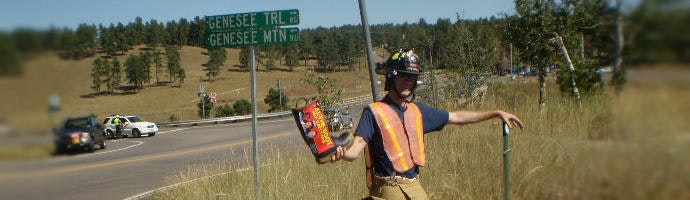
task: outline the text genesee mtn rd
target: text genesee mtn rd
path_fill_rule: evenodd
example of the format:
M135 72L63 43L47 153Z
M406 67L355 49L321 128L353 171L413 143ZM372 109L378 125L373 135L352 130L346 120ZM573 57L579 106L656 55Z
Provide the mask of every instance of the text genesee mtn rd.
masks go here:
M207 45L209 47L224 47L245 46L269 44L284 44L297 43L299 40L299 28L294 27L292 28L268 29L260 30L247 30L235 31L212 33L208 34Z

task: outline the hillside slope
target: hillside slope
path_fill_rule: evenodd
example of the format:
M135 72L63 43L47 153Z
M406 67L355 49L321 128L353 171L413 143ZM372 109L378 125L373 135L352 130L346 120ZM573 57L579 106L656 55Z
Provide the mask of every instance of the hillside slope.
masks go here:
M219 95L217 105L230 104L239 99L251 99L250 73L237 69L239 49L227 49L228 59L222 67L220 74L211 81L207 80L202 64L208 61L208 56L203 53L207 50L196 47L184 47L180 50L182 67L186 70L186 78L181 87L172 87L177 84L155 86L155 76L151 83L145 83L144 89L135 94L90 95L95 91L90 88L92 80L90 76L92 64L96 57L87 58L82 60L62 60L53 53L44 53L24 62L24 76L9 78L0 78L0 114L0 124L5 123L18 132L47 132L66 117L81 115L95 114L101 119L111 114L138 115L149 121L159 122L168 121L173 114L180 120L198 119L196 104L199 100L197 94L202 84L208 93L215 92ZM291 99L289 105L293 105L295 97L316 95L313 87L300 84L300 79L306 71L312 67L298 66L291 72L285 67L269 71L259 63L257 75L257 93L260 113L266 112L267 107L262 101L270 88L277 88L278 79L282 80L285 94ZM370 94L368 73L362 59L354 71L327 73L326 75L337 80L343 91L345 97ZM50 95L59 95L61 102L61 110L51 115L48 111ZM167 75L159 75L161 81L168 81ZM128 51L129 55L139 53L138 49ZM123 64L128 55L118 57ZM121 84L128 85L124 79ZM314 65L311 60L307 65Z

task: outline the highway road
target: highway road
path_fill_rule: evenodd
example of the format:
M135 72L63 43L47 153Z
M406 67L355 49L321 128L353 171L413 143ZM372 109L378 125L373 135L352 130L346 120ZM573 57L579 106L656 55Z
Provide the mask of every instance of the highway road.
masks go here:
M91 153L59 156L45 160L10 163L0 163L0 199L47 199L60 200L89 199L122 199L169 185L165 178L177 175L189 167L213 163L242 164L252 168L252 138L251 121L247 122L206 126L177 127L165 128L153 137L129 138L107 141L107 148ZM275 145L284 143L297 144L302 143L292 118L260 120L257 131L259 139L260 153L269 148L307 148L300 145Z
M175 184L165 180L193 167L222 163L229 166L245 166L251 169L253 161L252 156L253 151L251 121L202 126L172 127L161 128L154 137L128 138L107 141L107 148L93 153L83 153L72 155L62 155L44 160L4 163L0 163L0 199L14 199L89 200L97 199L103 200L132 198L140 194ZM260 120L256 130L259 140L259 157L267 153L278 151L283 152L309 152L300 137L294 121L291 117ZM350 108L355 126L360 116L363 105L357 105Z

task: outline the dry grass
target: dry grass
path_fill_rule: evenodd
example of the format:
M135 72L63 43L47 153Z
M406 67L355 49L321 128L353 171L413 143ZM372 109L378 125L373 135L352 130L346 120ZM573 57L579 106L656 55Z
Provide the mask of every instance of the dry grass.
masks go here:
M481 110L499 108L518 114L527 125L527 129L523 131L515 130L511 131L511 195L513 199L690 199L690 176L687 171L690 167L690 159L686 152L690 151L689 115L690 81L686 78L666 78L644 79L648 71L640 70L631 73L632 77L624 93L619 97L607 95L584 96L581 108L567 96L562 96L551 86L549 91L549 102L543 110L539 110L537 103L538 86L533 82L509 82L505 85L497 84L490 91L488 100L469 109ZM500 121L493 121L461 127L448 126L443 131L427 135L428 165L422 169L421 181L432 199L501 199L503 194L502 145ZM317 166L306 150L297 152L285 152L281 147L274 147L275 152L263 154L261 163L273 163L260 169L261 197L265 199L357 199L366 195L362 158L352 163L343 162ZM254 199L252 171L240 171L195 183L154 195L154 199ZM198 172L183 172L181 176L171 177L171 183L186 181L190 177L199 177ZM448 110L462 109L447 104ZM687 77L688 72L683 70L681 77ZM227 167L215 167L220 171Z
M182 87L164 86L155 86L155 78L136 94L119 94L88 97L94 92L91 88L91 73L93 58L76 61L68 61L62 60L52 53L44 53L31 60L24 62L25 72L24 76L16 78L0 78L0 114L0 123L7 123L20 134L37 132L44 133L49 132L50 128L68 116L95 114L100 118L116 113L139 115L149 121L159 122L168 121L171 115L175 115L180 120L198 119L196 104L199 100L196 96L202 83L208 92L216 92L218 96L218 104L230 104L239 99L251 99L250 73L237 70L239 49L228 49L228 58L219 75L208 83L202 66L208 59L204 49L193 47L184 47L181 51L181 63L187 74ZM277 80L282 79L285 93L293 104L296 97L315 95L315 89L309 86L305 86L299 82L305 70L312 68L308 66L298 66L291 72L284 67L268 72L264 66L259 65L257 75L257 93L260 112L265 112L268 107L262 102L270 87L277 88ZM369 88L368 71L363 69L350 72L341 72L329 73L328 76L338 80L346 97L368 94ZM49 97L56 93L61 99L62 109L51 117L48 112ZM161 75L161 81L168 81L168 76ZM127 52L134 55L140 51L136 49ZM127 56L120 56L119 60L123 64ZM307 65L312 65L311 60Z
M0 161L17 160L39 159L43 159L49 157L54 150L54 146L51 144L47 144L36 144L14 145L4 145L0 146Z

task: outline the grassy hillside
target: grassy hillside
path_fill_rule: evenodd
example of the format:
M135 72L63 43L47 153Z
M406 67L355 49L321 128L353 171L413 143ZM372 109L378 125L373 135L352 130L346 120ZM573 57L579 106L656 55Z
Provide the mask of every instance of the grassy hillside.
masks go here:
M198 119L196 104L199 100L197 96L200 85L204 85L207 92L217 92L218 104L232 104L236 99L251 99L250 73L237 69L239 49L228 49L228 58L219 75L208 83L202 64L208 61L208 56L204 54L205 49L194 47L184 47L180 50L182 67L186 70L186 78L181 88L170 86L155 86L155 78L136 94L118 94L90 96L93 92L90 75L94 57L76 61L59 59L54 53L44 53L24 62L25 73L22 77L8 78L0 78L0 89L2 96L0 100L0 123L8 124L19 133L44 133L51 129L53 124L57 124L63 119L70 116L95 114L100 118L116 113L123 115L139 115L149 121L159 122L168 121L171 115L175 115L180 120ZM294 99L301 96L311 96L316 93L314 88L300 84L300 77L315 63L311 61L305 66L298 66L291 72L284 66L268 72L263 65L258 65L257 80L257 93L259 105L258 112L266 112L267 106L262 102L270 87L277 88L277 80L282 79L285 94L291 99L289 103L294 103ZM345 97L370 94L368 70L362 65L358 65L354 71L327 73L326 75L337 80L343 91ZM48 111L49 97L54 94L60 95L62 109L50 116ZM119 56L120 63L124 63L128 55ZM138 54L138 48L126 53L131 54ZM160 75L162 81L168 81L167 75ZM124 79L122 84L127 84Z

